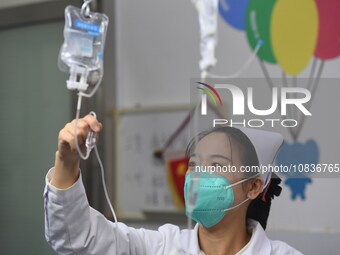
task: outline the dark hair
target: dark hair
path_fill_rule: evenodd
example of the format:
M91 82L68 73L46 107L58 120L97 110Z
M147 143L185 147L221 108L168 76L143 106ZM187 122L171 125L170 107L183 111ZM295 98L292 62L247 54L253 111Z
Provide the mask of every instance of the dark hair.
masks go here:
M254 146L248 137L239 129L233 127L227 126L223 126L221 127L217 127L207 131L202 132L196 137L192 139L188 145L186 152L187 159L189 158L193 149L195 148L197 142L198 142L202 139L209 134L218 132L226 135L230 142L231 148L231 154L235 146L239 152L240 159L244 166L259 166L258 157ZM281 179L273 173L272 177L270 182L264 191L255 199L251 202L247 210L247 218L257 220L265 230L270 210L271 205L271 201L275 196L279 196L281 192L281 187L278 185L281 183ZM248 178L257 173L248 173L247 179ZM233 162L233 155L230 156Z

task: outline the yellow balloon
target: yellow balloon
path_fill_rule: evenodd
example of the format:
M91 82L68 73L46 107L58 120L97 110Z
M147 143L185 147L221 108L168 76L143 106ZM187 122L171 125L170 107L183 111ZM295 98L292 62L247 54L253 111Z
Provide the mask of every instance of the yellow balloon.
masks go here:
M272 48L275 56L278 63L285 72L290 75L298 75L306 66L314 53L317 41L318 30L319 24L317 7L314 0L278 0L273 10L271 25Z

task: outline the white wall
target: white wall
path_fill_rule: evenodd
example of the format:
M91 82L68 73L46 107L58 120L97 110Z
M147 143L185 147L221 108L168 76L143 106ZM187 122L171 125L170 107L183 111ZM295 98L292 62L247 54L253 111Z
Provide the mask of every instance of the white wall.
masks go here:
M189 102L189 88L188 83L190 78L198 75L197 64L199 58L198 54L199 46L193 38L198 38L198 24L196 20L188 17L194 17L195 11L192 7L190 1L183 1L177 0L165 2L165 1L144 0L142 1L117 1L116 4L117 51L118 98L118 104L122 107L129 107L139 104L144 106L149 105L182 103Z

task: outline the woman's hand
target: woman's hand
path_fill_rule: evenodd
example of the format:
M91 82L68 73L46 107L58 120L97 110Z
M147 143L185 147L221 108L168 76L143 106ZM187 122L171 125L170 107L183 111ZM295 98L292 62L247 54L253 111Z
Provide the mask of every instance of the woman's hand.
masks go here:
M55 168L52 175L51 184L56 187L61 189L65 189L73 185L77 180L79 176L79 164L80 160L76 146L75 141L75 119L71 122L66 124L64 128L59 132L58 143L58 150L56 153L55 164ZM82 152L86 151L85 142L89 131L92 130L97 133L101 132L102 125L96 118L91 115L87 115L83 118L78 120L76 133L79 146Z

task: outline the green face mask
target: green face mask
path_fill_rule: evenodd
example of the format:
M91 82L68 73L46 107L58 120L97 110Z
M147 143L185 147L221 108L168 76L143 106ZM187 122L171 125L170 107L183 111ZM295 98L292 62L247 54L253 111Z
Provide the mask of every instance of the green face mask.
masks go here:
M184 194L186 210L186 215L206 228L212 227L221 221L228 211L237 207L249 200L249 197L236 206L232 207L234 200L234 193L232 187L246 181L251 178L241 180L233 184L232 184L225 178L217 174L191 171L186 175L184 189ZM250 177L254 179L254 176Z

